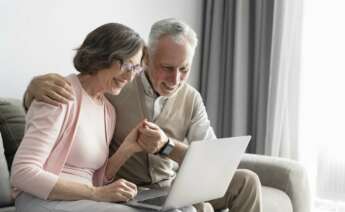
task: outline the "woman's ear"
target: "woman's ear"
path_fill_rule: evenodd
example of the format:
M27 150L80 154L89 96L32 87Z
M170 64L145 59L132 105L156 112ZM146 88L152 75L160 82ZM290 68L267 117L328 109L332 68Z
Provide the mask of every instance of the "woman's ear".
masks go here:
M145 68L148 66L149 62L149 57L148 50L147 46L144 46L143 51L143 55L141 61L141 65Z

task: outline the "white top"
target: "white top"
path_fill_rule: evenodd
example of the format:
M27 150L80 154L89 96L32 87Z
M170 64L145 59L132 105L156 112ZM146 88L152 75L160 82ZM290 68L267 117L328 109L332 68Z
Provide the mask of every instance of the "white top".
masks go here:
M105 119L104 117L105 109L104 101L102 104L98 104L92 100L85 90L82 90L82 96L83 100L81 105L81 109L79 117L79 124L76 131L76 136L69 155L60 176L68 179L86 183L92 186L92 177L95 171L103 165L108 155L108 146L106 142Z

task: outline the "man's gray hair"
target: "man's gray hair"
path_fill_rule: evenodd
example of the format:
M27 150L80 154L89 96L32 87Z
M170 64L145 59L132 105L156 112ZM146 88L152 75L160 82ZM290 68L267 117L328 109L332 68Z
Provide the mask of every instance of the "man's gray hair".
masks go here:
M195 32L190 26L183 22L179 20L172 18L167 18L169 19L164 19L157 22L152 25L151 30L149 35L148 48L148 49L151 55L153 53L156 47L158 40L163 36L167 35L172 36L173 39L177 42L181 42L183 38L184 39L187 39L193 50L194 51L197 45L198 41L198 40L197 36Z

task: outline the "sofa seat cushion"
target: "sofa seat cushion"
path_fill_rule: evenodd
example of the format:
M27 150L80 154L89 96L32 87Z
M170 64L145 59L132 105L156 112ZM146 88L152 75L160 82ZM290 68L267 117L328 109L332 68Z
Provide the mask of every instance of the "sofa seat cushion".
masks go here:
M11 169L11 165L16 151L21 141L24 134L25 122L25 113L20 100L16 99L0 98L0 131L2 135L3 141L3 145L5 150L5 154L7 161L8 168Z
M16 212L15 207L11 206L13 207L9 207L1 208L0 206L0 212L15 212L15 210Z
M292 204L290 199L288 195L284 192L280 190L270 187L263 186L262 188L263 208L263 212L293 212Z

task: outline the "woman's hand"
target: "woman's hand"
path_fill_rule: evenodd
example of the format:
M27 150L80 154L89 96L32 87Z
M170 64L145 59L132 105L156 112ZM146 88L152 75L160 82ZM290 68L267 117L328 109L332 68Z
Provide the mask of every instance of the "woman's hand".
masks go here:
M135 184L123 179L119 179L119 180L107 185L99 187L95 187L93 194L93 198L92 199L96 201L109 202L126 202L134 198L137 194L137 187Z
M131 155L135 153L143 151L142 147L139 145L138 140L140 129L143 128L145 121L144 119L143 121L139 123L136 127L131 130L131 131L124 140L120 147L121 148L125 149L126 152Z

